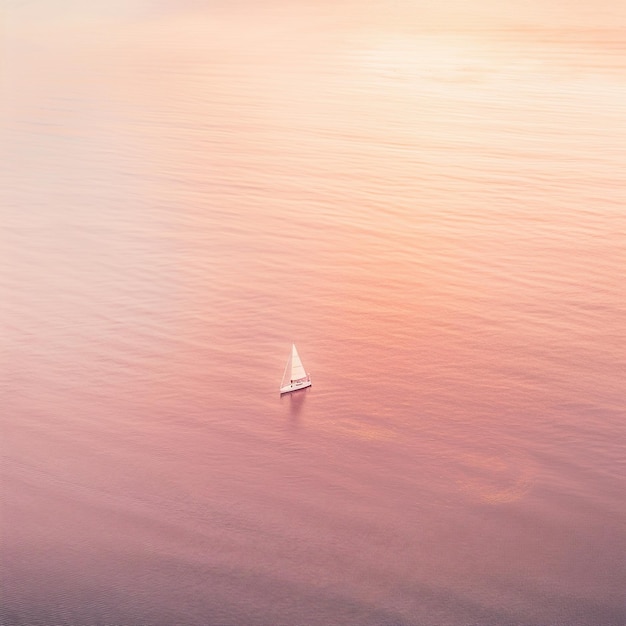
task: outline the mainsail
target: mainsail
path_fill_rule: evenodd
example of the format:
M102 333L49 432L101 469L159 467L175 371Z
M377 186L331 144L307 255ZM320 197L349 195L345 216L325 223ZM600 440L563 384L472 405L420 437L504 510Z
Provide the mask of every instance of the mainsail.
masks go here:
M292 346L291 365L291 374L290 378L291 382L295 382L304 379L306 379L307 375L305 371L302 363L294 343Z

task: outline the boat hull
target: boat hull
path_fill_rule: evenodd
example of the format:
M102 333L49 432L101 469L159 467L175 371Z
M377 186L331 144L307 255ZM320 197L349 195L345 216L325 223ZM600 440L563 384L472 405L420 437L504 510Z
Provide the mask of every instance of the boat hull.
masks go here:
M280 388L281 395L287 393L308 387L312 384L311 380L304 380L302 381L297 381L295 382Z

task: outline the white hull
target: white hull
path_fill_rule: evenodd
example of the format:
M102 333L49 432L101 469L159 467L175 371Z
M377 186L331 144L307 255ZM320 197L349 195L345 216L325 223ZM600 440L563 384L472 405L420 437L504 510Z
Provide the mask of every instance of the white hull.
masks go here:
M312 384L311 380L306 380L302 381L298 381L285 386L280 388L280 393L282 394L287 393L308 387Z

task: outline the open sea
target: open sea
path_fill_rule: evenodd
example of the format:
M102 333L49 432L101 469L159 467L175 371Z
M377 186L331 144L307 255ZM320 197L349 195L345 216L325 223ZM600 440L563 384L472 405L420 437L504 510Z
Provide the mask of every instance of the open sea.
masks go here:
M25 626L622 626L626 621L626 6L616 0L598 2L311 0L160 0L6 1L0 29L0 148L5 164L0 182L0 625ZM293 341L314 384L307 389L280 397L279 385Z

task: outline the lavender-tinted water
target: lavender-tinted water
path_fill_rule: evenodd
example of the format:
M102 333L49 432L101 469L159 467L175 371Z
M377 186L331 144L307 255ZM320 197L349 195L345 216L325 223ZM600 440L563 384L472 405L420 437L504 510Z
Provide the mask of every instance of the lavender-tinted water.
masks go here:
M0 284L2 476L1 623L38 625L367 624L622 624L626 622L626 424L626 123L625 13L621 3L607 1L591 7L534 3L458 5L368 2L110 3L8 3L3 36L3 152L8 161L1 194L2 227ZM293 340L314 380L310 389L280 398L278 387Z

